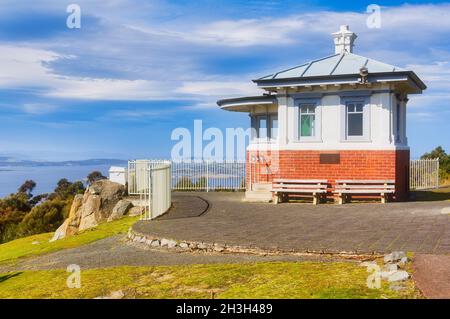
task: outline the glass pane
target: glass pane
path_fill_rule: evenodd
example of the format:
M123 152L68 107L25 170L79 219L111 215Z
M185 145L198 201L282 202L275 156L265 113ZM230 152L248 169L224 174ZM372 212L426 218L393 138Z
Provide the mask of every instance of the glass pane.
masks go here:
M306 137L310 136L314 136L315 116L313 115L303 115L301 116L300 125L300 136Z
M267 138L267 121L266 117L258 117L258 138Z
M278 121L277 116L271 116L270 119L271 122L270 135L271 138L276 139L278 136Z
M348 136L363 136L363 114L361 113L352 113L348 114Z
M357 104L356 107L356 112L363 112L363 105L361 104Z
M303 113L304 114L308 112L308 106L307 105L303 105L302 107L301 105L301 113Z
M355 107L354 104L348 104L347 107L347 112L351 113L349 112L353 112L355 111Z

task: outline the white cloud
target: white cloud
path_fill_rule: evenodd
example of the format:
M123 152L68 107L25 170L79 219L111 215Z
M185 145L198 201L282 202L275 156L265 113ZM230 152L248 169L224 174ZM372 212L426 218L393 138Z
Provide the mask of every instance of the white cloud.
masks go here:
M20 88L37 89L42 95L57 98L65 98L95 100L134 100L167 99L171 97L166 94L169 87L167 84L158 81L136 80L127 80L103 78L93 78L69 76L64 76L54 73L49 64L58 60L70 58L73 59L76 57L61 55L52 51L37 49L28 47L0 45L0 88L12 88L16 89ZM36 113L45 108L41 105L27 104L23 109L29 113Z
M195 82L191 81L183 82L180 87L175 90L177 93L193 95L198 95L207 97L224 96L251 95L257 95L262 93L250 80L238 81L223 80L215 79L217 80L205 81L197 81Z
M22 108L24 112L32 115L36 115L48 113L53 111L57 109L57 106L43 103L27 103L22 106Z

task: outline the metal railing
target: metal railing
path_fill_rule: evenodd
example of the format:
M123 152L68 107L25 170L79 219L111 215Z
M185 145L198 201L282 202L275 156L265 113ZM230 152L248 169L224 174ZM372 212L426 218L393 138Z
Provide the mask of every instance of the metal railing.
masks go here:
M145 203L146 209L140 219L153 219L165 213L171 207L171 165L170 161L159 161L137 160L128 162L128 191L129 195L139 195L141 202Z
M150 172L153 168L165 165L170 167L170 177L166 176L169 180L168 184L171 190L180 191L211 191L232 190L236 191L245 190L246 186L250 189L252 185L246 185L246 173L249 174L249 184L257 182L259 178L257 172L253 167L253 162L251 160L246 172L246 163L244 160L222 161L195 160L181 161L159 160L135 160L128 162L127 178L128 184L128 193L131 195L139 195L144 196L149 193L149 188ZM439 188L439 162L437 158L430 160L410 160L410 188L414 190L434 188ZM255 162L261 164L259 160Z
M171 163L171 186L172 190L181 191L211 191L232 190L237 191L245 189L246 164L245 161L220 161L198 160L178 161L156 160L137 160L128 162L128 193L131 195L139 195L141 192L141 178L146 179L144 170L163 163Z
M422 159L418 160L410 160L410 189L415 190L425 189L438 188L439 186L439 159Z

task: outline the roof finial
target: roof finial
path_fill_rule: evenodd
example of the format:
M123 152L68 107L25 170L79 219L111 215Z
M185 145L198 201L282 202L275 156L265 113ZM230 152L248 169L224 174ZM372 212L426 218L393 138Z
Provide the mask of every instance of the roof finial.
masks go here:
M349 26L347 25L341 25L339 31L332 34L334 40L335 48L335 54L341 54L345 52L352 53L353 51L354 41L357 37L357 35L349 30Z

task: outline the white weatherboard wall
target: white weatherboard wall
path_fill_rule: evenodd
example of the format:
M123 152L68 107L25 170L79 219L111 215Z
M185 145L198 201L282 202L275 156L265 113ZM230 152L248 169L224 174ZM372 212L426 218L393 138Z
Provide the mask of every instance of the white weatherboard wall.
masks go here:
M278 140L270 143L260 141L249 145L249 150L263 150L267 149L276 150L385 150L408 149L406 135L406 102L400 102L400 138L396 140L396 109L397 99L394 93L390 92L388 87L373 89L373 94L369 95L367 104L369 125L367 139L363 141L346 141L343 132L345 128L345 107L342 103L339 91L322 91L313 93L317 94L326 93L321 97L316 97L319 103L315 121L320 121L320 131L317 139L310 141L299 141L297 137L299 116L296 98L302 98L301 94L278 95ZM252 114L257 114L276 111L274 106L266 109L260 108L254 109ZM359 90L354 90L356 97ZM305 93L305 97L311 96Z
M112 182L118 183L122 185L126 185L127 179L127 172L126 168L122 167L111 166L109 170L109 180Z

